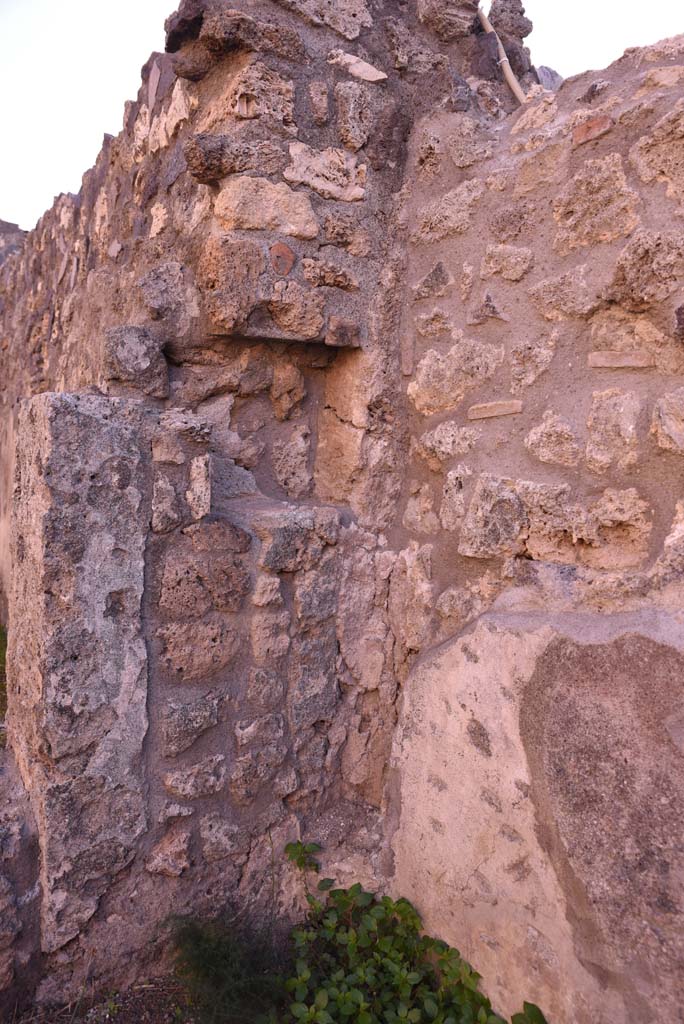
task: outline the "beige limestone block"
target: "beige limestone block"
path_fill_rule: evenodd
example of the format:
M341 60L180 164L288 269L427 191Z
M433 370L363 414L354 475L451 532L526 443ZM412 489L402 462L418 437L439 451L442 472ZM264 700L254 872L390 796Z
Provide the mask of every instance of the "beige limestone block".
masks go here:
M179 877L190 867L190 857L189 853L191 838L191 832L179 832L168 834L153 847L149 856L145 863L146 870L152 874L162 875L170 878Z
M559 322L571 317L584 318L597 310L601 303L599 288L595 285L590 267L584 264L553 278L547 279L530 289L529 295L546 320Z
M684 454L684 388L680 388L675 391L664 395L656 402L653 413L651 432L655 438L658 447L664 450Z
M454 421L445 421L430 431L425 432L419 439L412 439L411 452L424 459L434 472L440 472L446 462L457 456L466 454L474 448L479 437L479 432L473 428L463 427Z
M452 336L456 342L448 352L443 354L434 349L429 350L418 365L415 378L408 386L408 395L419 412L428 415L452 409L459 405L468 390L481 385L491 378L499 365L503 362L504 352L502 347L485 344L465 338L461 331L455 331Z
M551 333L531 340L516 343L511 350L511 392L518 395L526 388L531 386L551 365L554 358L559 337L559 331L552 331Z
M638 455L638 441L637 424L641 409L641 400L636 394L623 392L618 389L609 389L602 392L593 392L592 405L587 424L589 435L586 448L586 457L588 466L593 472L602 473L613 467L622 470L628 469L636 464Z
M570 467L576 466L580 460L581 452L571 425L551 410L546 410L543 416L542 422L531 430L525 439L525 447L542 462Z
M322 410L319 419L315 471L316 492L322 499L340 502L349 498L362 467L362 449L364 437L364 431L340 419L332 409L327 408Z
M620 154L613 153L601 159L587 160L580 171L573 177L554 202L553 213L559 228L554 241L554 249L562 255L568 255L573 250L611 241L630 234L639 224L637 209L641 200L636 192L628 188Z
M657 181L666 183L666 195L680 204L680 210L684 200L684 168L681 157L681 150L684 143L684 99L680 99L672 109L656 123L651 134L641 137L630 150L630 159L641 180L646 183Z
M484 193L484 186L481 181L473 179L463 183L437 200L426 205L420 213L418 223L412 234L413 240L424 244L439 241L452 236L463 234L470 228L475 208Z
M505 244L489 245L481 264L480 276L484 279L500 274L506 281L519 282L533 266L534 258L532 251L528 248L517 247Z
M655 304L668 298L677 288L684 271L684 241L679 233L673 232L658 232L642 229L634 234L618 257L612 281L607 293L607 298L622 305L629 312L643 312Z
M284 183L274 184L265 178L237 177L227 181L217 196L214 207L215 217L225 230L260 230L273 231L303 239L312 239L318 237L319 225L310 201L306 195L295 192Z
M176 798L189 800L214 795L222 791L225 785L226 775L225 758L222 754L207 757L188 768L179 769L165 774L163 781L166 791Z
M342 149L332 148L316 150L299 141L289 145L290 163L283 173L286 180L298 185L305 184L325 198L349 202L355 202L365 199L366 165L359 165L356 157Z

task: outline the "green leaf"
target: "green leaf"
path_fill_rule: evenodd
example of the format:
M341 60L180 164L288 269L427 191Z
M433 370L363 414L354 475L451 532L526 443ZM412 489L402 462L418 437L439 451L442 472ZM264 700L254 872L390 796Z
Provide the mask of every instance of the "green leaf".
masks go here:
M372 1024L372 1017L367 1011L363 1010L359 1014L357 1018L357 1024Z
M307 1006L302 1003L298 1002L290 1005L290 1011L294 1017L298 1019L302 1018L308 1015L309 1010Z
M322 846L317 843L313 842L314 843L309 843L304 846L304 851L308 854L314 854L322 851Z
M408 1016L408 1020L413 1024L419 1024L422 1015L420 1009L414 1008L409 1011Z
M335 883L333 879L329 878L325 878L320 880L317 887L319 891L325 892L331 890Z
M526 1021L530 1024L548 1024L541 1010L537 1005L526 1002L524 1002L523 1009L526 1016Z
M429 997L424 1000L423 1005L426 1013L431 1020L437 1016L438 1008L436 1002L431 998Z
M329 999L327 990L321 989L316 993L315 1002L315 1006L319 1009L323 1010L327 1007Z

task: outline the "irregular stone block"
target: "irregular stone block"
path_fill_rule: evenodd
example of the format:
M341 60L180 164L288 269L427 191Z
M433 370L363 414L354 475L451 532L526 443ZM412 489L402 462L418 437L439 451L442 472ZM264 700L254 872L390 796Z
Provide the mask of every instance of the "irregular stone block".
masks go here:
M292 497L301 497L308 492L312 481L312 475L309 467L310 447L310 428L306 425L299 425L294 427L287 439L280 441L274 441L271 454L271 460L276 477L281 487Z
M366 165L358 165L356 157L341 149L331 148L316 150L299 141L289 145L290 163L283 173L286 180L295 184L305 184L325 198L349 202L359 201L365 198Z
M654 303L666 300L676 289L684 273L684 243L678 234L640 230L630 240L618 258L612 282L607 291L607 296L611 301L622 304L628 311L639 312L649 309Z
M262 174L277 174L283 170L287 162L285 151L275 140L266 139L251 141L236 138L230 135L203 132L191 137L185 144L183 150L188 170L197 181L206 184L213 184L221 179L233 174L241 174L247 171L258 171Z
M441 297L445 295L448 288L452 286L454 282L453 276L447 270L440 260L413 290L416 301L434 297Z
M131 325L111 328L105 332L103 359L103 373L106 381L124 384L135 388L152 397L165 398L169 395L168 372L167 364L162 351L162 343L146 328Z
M263 248L259 243L227 236L210 236L205 243L197 268L197 281L210 322L216 330L230 333L242 327L261 300L260 277L267 268Z
M517 491L513 481L496 478L484 473L477 482L467 515L462 527L458 551L466 557L486 558L498 555L510 555L518 553L521 549L520 537L528 521L524 504Z
M492 418L520 414L523 410L523 403L518 400L502 400L493 402L474 405L468 409L468 419L473 420Z
M684 388L680 388L675 391L662 396L656 403L654 408L651 431L655 438L658 447L664 450L684 454Z
M280 5L302 17L313 25L324 25L330 27L341 35L350 40L356 39L364 28L370 27L373 23L366 0L335 0L334 5L327 0L276 0Z
M244 830L227 822L220 814L211 814L203 817L200 822L200 834L204 860L209 863L214 863L230 857L233 862L241 863L245 861L247 857Z
M361 347L361 334L359 325L354 321L334 315L330 315L328 325L325 337L325 344L331 347L338 348L357 348Z
M375 83L386 80L388 78L387 74L355 55L338 50L333 50L328 57L328 63L341 67L354 77L366 82Z
M221 755L213 755L205 758L196 764L188 768L166 773L164 777L164 786L169 794L181 799L191 800L214 795L222 791L225 785L226 778L225 757Z
M206 621L167 624L157 630L157 636L162 646L161 662L171 676L182 682L197 682L214 674L232 664L238 653L241 645L241 638L231 625L220 618L215 617Z
M188 832L168 833L159 843L154 846L145 864L146 869L149 873L161 875L171 878L180 877L184 871L190 867L189 851L192 834Z
M454 531L460 527L466 512L464 493L465 480L472 475L472 471L463 465L459 465L456 469L449 472L445 479L442 500L439 515L441 527L448 531Z
M454 421L446 421L432 430L425 433L417 440L412 440L412 452L425 460L433 471L438 472L443 468L443 464L458 455L467 454L475 445L479 436L478 432L472 428L462 427Z
M278 280L274 286L272 296L268 304L268 310L275 324L286 336L303 341L310 341L320 338L325 325L325 299L322 295L304 287L297 282Z
M572 141L574 148L599 138L611 131L615 123L612 117L607 114L599 114L586 120L575 126L572 133Z
M418 225L412 235L414 241L422 243L436 242L452 236L465 233L470 227L475 206L484 194L484 184L474 179L465 182L436 201L426 206L421 212Z
M161 722L163 754L172 758L190 748L198 738L211 728L218 724L218 697L208 696L189 703L170 703L163 713Z
M296 134L297 130L294 118L294 86L292 82L285 79L262 63L251 63L238 73L232 81L230 91L227 97L227 108L237 120L257 120L266 128L273 130L283 129L286 134Z
M151 515L145 497L151 467L145 457L149 444L140 403L96 396L47 393L23 402L18 415L13 543L14 578L11 613L22 626L10 632L8 679L10 690L9 738L33 807L42 857L41 921L43 950L53 952L75 938L97 909L103 895L131 861L147 825L143 774L143 742L147 729L147 656L141 621L145 546Z
M165 474L157 474L154 481L152 503L152 518L151 522L153 533L167 533L181 524L183 515L173 482Z
M334 94L338 118L338 129L341 140L344 146L353 152L357 152L368 142L373 126L374 121L373 108L366 88L358 83L352 82L341 82L336 85Z
M415 483L410 487L411 492L402 521L403 526L408 530L417 533L432 535L437 534L439 530L439 520L434 511L434 502L432 490L429 484L419 485Z
M603 392L594 392L592 398L592 407L587 423L589 434L586 451L587 464L592 471L602 473L614 466L621 470L625 470L636 464L638 455L638 443L637 424L641 408L641 401L638 396L632 393L624 393L617 389L610 389Z
M573 467L578 464L581 452L571 426L559 416L550 410L546 410L541 423L530 431L525 440L525 445L541 462Z
M589 270L588 265L582 265L555 278L544 280L530 290L529 294L543 316L549 321L561 321L569 317L586 318L599 308L601 301L597 289L591 287L587 277Z
M208 454L194 457L190 462L189 475L189 486L185 493L185 498L194 520L199 520L211 513L211 458Z
M533 266L534 258L531 249L501 244L488 246L481 265L480 276L484 279L500 274L505 280L515 282L520 281Z
M684 171L681 160L681 149L684 138L684 100L680 99L670 111L656 123L651 134L641 137L630 151L630 159L642 181L649 183L655 181L665 182L667 186L666 195L681 204L684 204ZM675 74L681 69L673 68L666 70Z
M525 388L529 387L550 367L555 355L558 338L558 333L554 331L549 335L519 343L514 346L511 352L511 393L520 394Z
M641 201L637 193L628 188L619 153L613 153L603 158L586 161L583 167L571 180L555 201L553 206L554 218L560 226L554 241L554 249L562 255L567 255L575 249L609 242L630 234L639 224L637 208Z
M429 350L418 365L415 378L408 386L408 395L418 410L426 416L453 408L459 405L467 391L482 384L492 377L497 367L503 362L504 352L503 347L497 347L466 339L459 330L452 334L457 343L444 355L433 349Z
M477 0L418 0L418 13L420 20L442 40L448 42L465 37L474 31L477 19Z
M318 126L323 126L327 124L329 120L329 102L328 87L326 82L321 80L317 80L309 83L307 89L314 122Z
M318 235L319 225L310 202L306 195L295 192L283 183L273 184L266 178L242 177L231 179L223 186L215 202L214 211L216 218L225 230L260 230L273 231L303 239L314 239ZM302 183L296 176L288 179Z

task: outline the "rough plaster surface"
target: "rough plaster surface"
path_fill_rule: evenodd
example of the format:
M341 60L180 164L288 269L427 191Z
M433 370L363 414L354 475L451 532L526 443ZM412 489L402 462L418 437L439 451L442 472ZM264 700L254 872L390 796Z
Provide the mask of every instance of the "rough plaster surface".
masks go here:
M529 100L516 110L470 0L408 3L300 0L186 0L167 23L167 54L152 54L119 136L107 139L78 196L61 196L28 236L0 223L0 612L10 623L8 747L0 767L0 989L3 1001L71 999L85 982L119 986L164 967L165 915L226 907L283 928L302 906L297 880L272 852L299 835L324 843L326 873L401 893L418 903L428 926L471 957L503 1011L532 996L555 1022L682 1020L681 611L684 593L684 507L677 487L684 448L684 246L676 224L682 198L683 39L670 39L546 92L536 82L523 41L531 29L517 0L500 0L491 13Z

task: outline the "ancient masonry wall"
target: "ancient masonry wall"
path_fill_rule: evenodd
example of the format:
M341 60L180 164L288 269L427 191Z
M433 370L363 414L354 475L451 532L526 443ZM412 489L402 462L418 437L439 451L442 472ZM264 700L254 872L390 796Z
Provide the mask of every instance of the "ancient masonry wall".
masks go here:
M186 0L167 23L167 55L152 54L119 136L108 139L79 196L61 196L28 237L0 224L0 610L9 617L7 748L0 764L0 1002L68 1000L85 985L122 985L162 967L167 915L224 908L285 927L303 899L295 876L281 862L284 843L299 836L323 842L326 873L400 893L415 901L428 926L473 959L503 1013L532 997L557 1024L684 1021L682 1006L684 582L684 240L684 36L627 55L606 71L567 81L555 95L538 86L522 41L531 28L517 0L495 0L492 16L530 99L516 110L469 1Z

